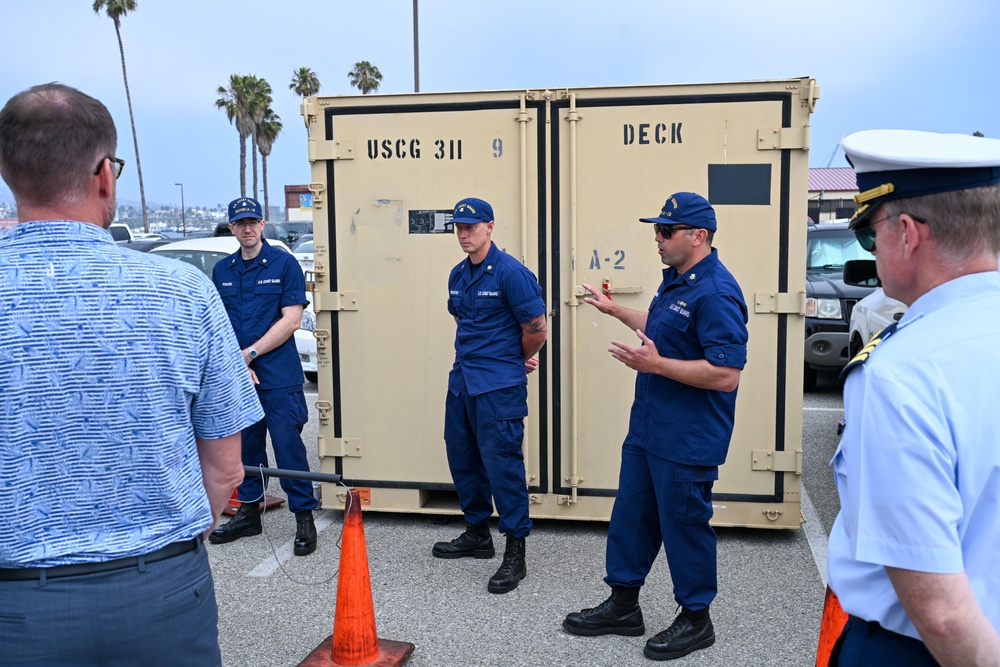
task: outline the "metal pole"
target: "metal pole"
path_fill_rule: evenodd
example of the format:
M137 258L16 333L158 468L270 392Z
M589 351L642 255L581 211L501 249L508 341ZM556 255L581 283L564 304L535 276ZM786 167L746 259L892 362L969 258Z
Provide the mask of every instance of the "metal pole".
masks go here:
M254 475L258 476L262 474L266 476L283 478L288 479L296 479L319 482L325 482L337 484L341 482L343 476L335 474L270 468L261 468L253 466L244 466L245 475Z
M418 0L413 0L413 33L414 55L414 84L415 92L420 92L419 75L419 53L418 20Z
M180 186L181 191L182 209L182 237L186 239L186 230L185 213L184 194L183 183L175 183L175 185Z

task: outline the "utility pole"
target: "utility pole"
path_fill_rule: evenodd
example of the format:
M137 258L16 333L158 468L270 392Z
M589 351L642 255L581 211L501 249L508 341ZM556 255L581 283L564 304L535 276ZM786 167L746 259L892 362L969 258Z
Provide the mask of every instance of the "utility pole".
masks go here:
M420 92L419 75L419 48L418 25L418 0L413 0L413 32L414 54L414 84L415 92Z
M182 238L186 238L186 226L185 215L184 192L183 183L175 183L175 185L180 187L181 194L182 222Z

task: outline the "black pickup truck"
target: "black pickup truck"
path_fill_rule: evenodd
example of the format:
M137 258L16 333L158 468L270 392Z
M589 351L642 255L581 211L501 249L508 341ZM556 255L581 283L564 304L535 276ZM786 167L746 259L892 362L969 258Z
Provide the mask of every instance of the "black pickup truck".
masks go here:
M808 231L806 270L807 276L806 293L805 349L804 388L809 391L815 387L818 371L838 371L849 362L849 325L852 309L857 302L872 292L874 288L846 285L843 280L844 265L847 260L871 259L872 255L859 245L853 232L849 230L847 221L837 221L809 224Z

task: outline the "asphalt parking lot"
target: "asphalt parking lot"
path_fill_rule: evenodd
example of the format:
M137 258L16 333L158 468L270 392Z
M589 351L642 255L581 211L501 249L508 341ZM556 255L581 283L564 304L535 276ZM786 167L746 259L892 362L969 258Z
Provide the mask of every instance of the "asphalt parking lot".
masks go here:
M527 543L528 577L511 594L495 595L486 592L486 581L501 562L503 541L492 523L498 554L491 560L440 560L430 556L432 543L453 538L465 527L458 518L446 523L430 515L365 513L364 524L378 637L415 644L409 666L626 666L655 664L641 655L645 639L670 625L676 612L665 558L658 558L640 598L647 630L645 637L577 637L562 632L561 621L568 612L598 604L609 592L602 580L606 523L538 521ZM718 640L714 646L671 664L743 666L798 666L814 664L825 585L825 539L839 506L827 464L837 444L836 425L842 414L840 387L832 377L822 377L815 391L806 394L803 418L804 482L809 500L802 503L807 522L797 532L719 528L719 595L711 609ZM264 517L265 535L209 547L220 611L220 642L226 667L294 667L331 634L334 618L342 522L339 510L317 512L320 545L314 554L300 558L291 555L295 521L284 507L268 511ZM315 463L316 428L314 419L303 434ZM311 411L317 386L306 384ZM277 481L271 481L270 494L281 495Z

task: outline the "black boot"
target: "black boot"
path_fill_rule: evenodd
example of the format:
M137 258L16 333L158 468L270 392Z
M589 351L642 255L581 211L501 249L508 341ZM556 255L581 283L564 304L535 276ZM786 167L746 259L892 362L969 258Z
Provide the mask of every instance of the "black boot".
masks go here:
M316 549L317 539L317 534L313 518L312 511L303 511L295 514L297 525L293 551L296 556L303 556L311 554Z
M609 634L616 634L626 636L641 636L645 631L642 613L638 601L639 587L631 588L613 587L610 597L598 606L569 614L563 622L563 629L572 634L591 636Z
M490 578L487 587L489 592L500 594L514 590L518 585L519 581L526 577L525 547L525 538L517 538L507 535L506 540L506 547L503 561L496 573Z
M495 554L493 542L488 522L483 522L482 524L476 525L467 524L466 531L456 538L448 542L439 542L434 544L432 551L434 557L450 559L470 556L480 559L492 558Z
M240 507L235 516L225 524L215 528L208 538L210 542L216 544L228 543L244 537L257 535L261 534L262 530L259 503L255 501L248 503L241 503Z
M670 660L682 657L694 651L706 648L715 643L715 637L714 628L709 615L709 608L693 611L683 608L669 628L649 639L644 648L644 656L656 660Z

